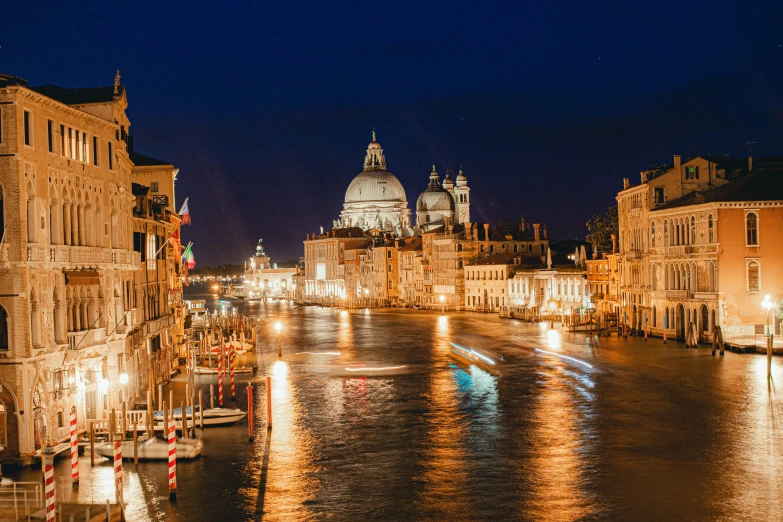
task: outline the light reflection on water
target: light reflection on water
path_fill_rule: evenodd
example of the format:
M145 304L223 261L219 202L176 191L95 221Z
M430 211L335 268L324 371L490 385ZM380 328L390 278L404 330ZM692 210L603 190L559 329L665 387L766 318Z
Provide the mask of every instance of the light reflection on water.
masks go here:
M274 520L332 519L337 520L452 520L677 519L757 519L780 520L783 513L777 485L783 483L780 399L775 388L767 390L765 358L731 354L713 359L706 350L687 350L672 340L665 346L630 337L587 342L586 336L549 329L549 323L531 325L475 314L384 311L340 313L314 307L294 308L279 302L249 305L283 324L283 362L278 362L275 329L263 327L258 350L241 357L240 364L259 363L259 376L237 376L240 391L251 378L255 390L256 440L248 445L246 424L205 430L205 451L201 460L178 463L180 485L177 503L167 499L165 463L125 464L125 495L131 520ZM58 462L58 498L100 503L114 498L112 467L108 462L90 469L88 456L81 459L82 486L70 489L68 460ZM502 374L497 378L475 367L463 368L452 365L449 343L464 338L478 348L504 355ZM409 365L410 374L367 378L346 378L304 370L307 365L349 364L355 361L377 366ZM265 379L267 372L272 375L274 424L270 439L265 436ZM783 360L775 358L774 382L783 383ZM216 376L198 376L197 385L205 392ZM40 469L19 474L20 479L40 481ZM182 375L173 383L177 402L185 386ZM244 408L244 394L240 394L235 405ZM305 352L337 352L341 355L319 355ZM537 347L553 352L541 355L533 350Z
M591 403L594 398L579 382L589 383L589 378L585 376L578 377L563 361L542 361L539 371L539 392L534 403L531 438L535 443L535 449L530 464L532 494L528 507L532 518L552 520L576 520L594 515L595 506L588 490L588 479L585 474L591 448L589 438L585 436L585 417L590 415L592 408ZM582 398L573 394L575 390Z

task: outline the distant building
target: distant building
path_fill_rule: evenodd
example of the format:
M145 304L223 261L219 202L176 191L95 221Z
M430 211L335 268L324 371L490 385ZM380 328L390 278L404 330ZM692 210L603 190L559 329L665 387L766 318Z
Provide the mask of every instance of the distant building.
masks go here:
M270 257L265 254L261 238L259 239L255 254L245 264L244 284L245 288L245 294L248 299L264 299L268 298L293 299L296 286L295 279L297 267L290 267L282 268L271 262Z

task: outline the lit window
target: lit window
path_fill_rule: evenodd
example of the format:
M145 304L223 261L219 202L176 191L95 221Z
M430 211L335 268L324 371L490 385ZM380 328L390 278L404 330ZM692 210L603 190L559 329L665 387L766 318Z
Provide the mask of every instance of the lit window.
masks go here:
M747 291L750 293L758 293L760 290L760 267L758 261L752 260L747 262Z
M758 215L754 212L749 212L746 216L746 244L750 246L758 245Z

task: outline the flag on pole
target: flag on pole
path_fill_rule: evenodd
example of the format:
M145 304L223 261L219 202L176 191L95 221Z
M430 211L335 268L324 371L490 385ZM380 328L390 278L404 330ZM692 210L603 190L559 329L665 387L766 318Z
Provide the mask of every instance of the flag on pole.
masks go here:
M186 198L184 201L182 206L179 212L181 219L181 224L191 224L190 212L189 211L188 202L189 198Z
M175 253L180 253L181 247L179 231L179 227L175 229L170 238Z
M192 242L190 242L186 248L182 255L183 266L187 266L188 269L194 269L196 264L192 249Z

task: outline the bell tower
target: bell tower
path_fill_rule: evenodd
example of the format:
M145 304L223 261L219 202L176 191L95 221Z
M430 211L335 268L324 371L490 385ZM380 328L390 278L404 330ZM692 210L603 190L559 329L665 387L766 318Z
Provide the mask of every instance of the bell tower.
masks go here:
M470 222L470 190L467 184L467 179L461 166L456 181L454 191L454 196L456 208L456 223L466 223Z

